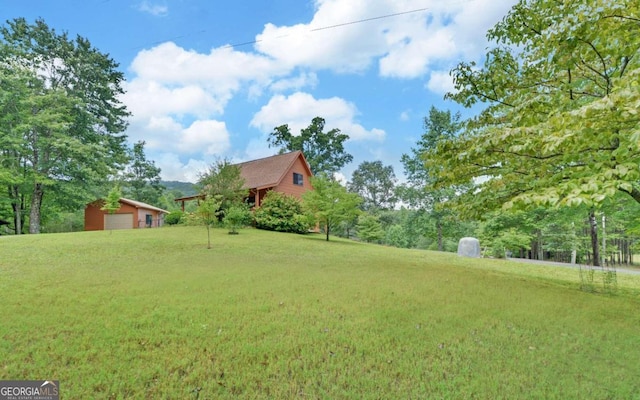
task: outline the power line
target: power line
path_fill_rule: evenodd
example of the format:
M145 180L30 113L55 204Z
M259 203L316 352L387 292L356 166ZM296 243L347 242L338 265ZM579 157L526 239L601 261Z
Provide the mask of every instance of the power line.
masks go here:
M307 32L315 32L325 30L333 29L341 27L383 19L426 11L430 8L421 8L402 12L384 15L347 22L331 25L311 29ZM167 41L184 38L198 34L206 33L206 30L201 30L199 31L162 40L151 43L149 45L155 45L163 43ZM233 44L229 44L221 47L222 48L234 48L254 44L265 41L265 39L259 39L250 41ZM289 34L274 37L277 39L291 36ZM138 49L146 46L137 46L134 48ZM105 3L111 0L104 0ZM268 39L274 39L273 37Z
M333 25L324 27L316 28L310 30L311 32L329 29L355 24L366 22L398 16L403 15L420 12L428 10L428 8L423 8L419 9L386 15L364 19L343 23Z
M332 29L345 26L367 22L375 20L383 19L409 14L420 12L428 10L428 8L417 9L408 11L390 14L363 19L342 23L327 26L311 29L310 28L309 32L314 32L324 30ZM258 43L264 41L264 39L259 39L235 44L231 44L221 47L224 48L232 48L244 46ZM277 38L281 38L286 37L290 34L278 36Z

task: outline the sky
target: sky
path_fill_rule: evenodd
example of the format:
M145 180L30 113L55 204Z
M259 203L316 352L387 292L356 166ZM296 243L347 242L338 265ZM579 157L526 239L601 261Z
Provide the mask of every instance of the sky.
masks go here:
M144 139L147 158L161 168L161 179L195 182L211 163L221 160L240 162L277 154L278 148L269 147L268 136L278 126L287 124L295 135L317 116L325 119L325 131L336 128L350 137L344 147L355 159L340 171L340 179L349 180L353 171L364 161L380 161L386 166L391 165L399 182L405 178L400 156L410 153L423 132L423 120L431 107L461 113L466 119L478 110L466 110L443 96L454 88L449 71L461 61L482 61L487 45L486 32L508 12L517 0L220 0L0 0L0 23L23 16L29 23L40 17L57 32L87 38L95 48L114 59L125 76L123 102L131 113L127 134L130 145Z

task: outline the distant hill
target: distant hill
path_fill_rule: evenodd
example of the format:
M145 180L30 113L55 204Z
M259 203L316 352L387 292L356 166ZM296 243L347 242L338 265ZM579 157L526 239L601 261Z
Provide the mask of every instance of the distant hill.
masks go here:
M183 196L189 196L196 195L198 191L195 184L189 182L171 181L161 181L161 183L166 189L166 191L170 191L177 190L181 192Z

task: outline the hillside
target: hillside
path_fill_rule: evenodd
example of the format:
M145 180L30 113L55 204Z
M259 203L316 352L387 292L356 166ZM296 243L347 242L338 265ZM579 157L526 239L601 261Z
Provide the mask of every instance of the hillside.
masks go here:
M0 326L0 368L7 377L52 377L59 380L63 398L252 398L256 399L319 398L395 399L420 398L634 398L640 391L640 371L637 329L640 324L640 277L619 276L619 293L612 295L580 292L577 271L497 260L460 258L454 254L392 248L338 239L326 243L321 235L295 235L247 229L234 236L219 228L212 231L213 249L206 249L207 235L205 228L180 226L156 229L89 232L1 237L3 255L0 265L0 302L7 317Z
M183 196L191 196L197 194L197 188L195 184L189 182L171 181L161 181L161 184L165 187L168 192L175 190L180 191Z

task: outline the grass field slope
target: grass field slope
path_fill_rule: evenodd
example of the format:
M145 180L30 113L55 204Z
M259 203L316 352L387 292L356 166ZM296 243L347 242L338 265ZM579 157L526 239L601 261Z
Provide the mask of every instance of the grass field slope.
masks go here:
M321 235L294 235L248 229L231 236L224 230L214 230L211 250L206 249L206 230L195 227L170 227L158 229L0 237L0 380L59 379L61 398L68 399L472 399L640 399L640 277L619 275L616 294L583 293L576 270L489 260L460 258L453 254L392 248L337 239L326 243Z

